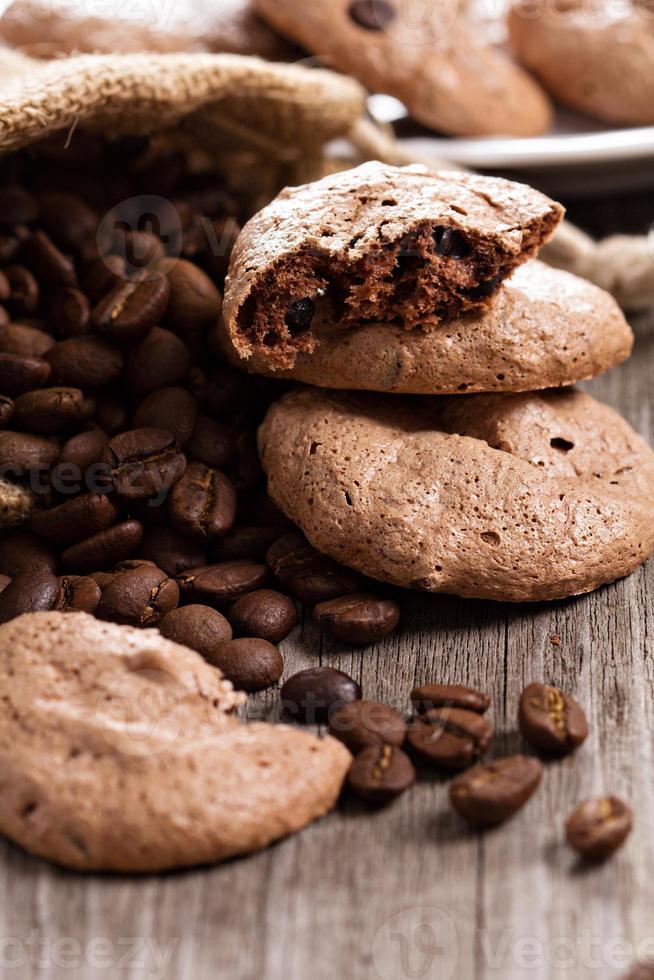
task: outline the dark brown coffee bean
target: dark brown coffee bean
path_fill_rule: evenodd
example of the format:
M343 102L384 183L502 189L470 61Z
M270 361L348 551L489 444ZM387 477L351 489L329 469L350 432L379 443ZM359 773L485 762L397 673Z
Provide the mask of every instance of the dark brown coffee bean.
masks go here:
M105 334L118 343L139 343L162 318L167 308L170 292L168 280L164 277L150 279L120 281L94 308L91 315L92 325L101 333Z
M359 797L368 803L376 805L384 805L399 796L415 782L416 774L413 765L407 755L398 747L388 744L374 744L363 748L356 756L347 775L347 784Z
M566 836L569 844L583 858L590 861L601 861L606 859L622 846L632 829L633 823L633 813L628 805L614 796L590 800L583 802L571 815L566 824Z
M276 646L261 638L241 638L220 642L206 658L214 666L220 669L226 678L231 681L236 689L251 692L261 690L271 686L277 682L283 673L284 666L283 657Z
M72 437L63 444L57 460L57 468L69 465L83 477L89 468L101 460L103 450L109 440L107 436L101 429L93 429L79 434Z
M210 661L214 650L219 644L232 639L232 629L227 619L219 612L208 606L191 604L177 608L167 614L159 624L159 629L163 636L172 641L191 648Z
M52 549L35 535L21 528L4 532L0 537L0 573L15 578L25 573L42 571L54 573L56 566L56 557Z
M342 671L328 667L316 667L300 671L289 678L282 687L281 695L284 710L298 720L310 723L329 721L332 712L337 711L344 703L361 700L361 689L358 683Z
M0 466L5 474L11 472L19 476L29 472L46 469L56 461L59 451L59 447L56 441L39 436L3 429L0 433Z
M11 265L4 268L4 274L9 282L11 292L7 305L15 317L32 316L38 309L40 298L40 290L39 285L33 274L22 265Z
M436 708L460 708L484 714L490 705L490 699L487 694L461 685L428 683L414 688L411 694L411 701L415 710L421 714Z
M228 531L235 519L237 502L236 495L232 482L224 474L201 463L194 462L189 464L183 475L172 489L168 502L168 513L172 524L181 532L198 541L211 541Z
M476 766L458 775L450 785L450 800L455 809L472 824L483 827L496 825L512 817L531 797L541 782L544 767L537 759L516 755Z
M223 607L240 596L258 589L265 585L268 577L267 566L247 561L237 560L186 570L178 575L177 580L182 594L186 601L204 603L214 606Z
M234 459L236 449L234 435L230 427L206 416L198 415L190 440L186 443L185 450L189 459L220 470L228 468Z
M138 521L130 519L98 533L66 549L61 555L64 566L72 572L83 574L97 570L105 570L130 557L139 547L143 533L143 525Z
M81 494L47 510L34 513L30 520L30 529L50 542L65 545L74 544L111 526L118 520L119 509L113 501L105 495L90 492Z
M493 728L484 716L476 712L458 708L437 708L419 716L410 723L408 731L408 743L420 758L429 765L448 771L456 771L471 765L477 761L489 750L493 736Z
M49 572L28 572L18 576L0 593L0 623L5 623L23 614L34 612L56 610L60 608L63 598L63 594L58 579Z
M341 598L348 595L361 592L369 584L363 576L321 555L321 560L314 565L308 565L299 571L291 578L288 588L300 601L307 605L314 605Z
M70 287L57 290L51 300L49 310L49 320L51 327L58 337L65 339L79 337L90 332L90 306L87 297L77 288Z
M223 536L212 543L212 559L217 562L238 559L248 559L262 562L271 544L279 537L278 527L246 526L234 527Z
M547 751L561 753L573 751L585 741L589 733L588 724L584 711L573 698L554 687L536 682L528 686L521 696L519 710L519 727L525 739L538 748Z
M166 269L170 288L170 297L165 322L173 331L185 334L207 329L217 320L222 310L222 296L209 277L199 267L184 259L166 261L162 268Z
M134 415L132 422L134 428L161 428L166 429L174 434L178 446L183 447L191 437L195 424L197 412L197 399L184 388L176 387L167 387L153 392L140 403Z
M103 589L101 600L96 612L98 618L122 624L127 624L143 628L155 626L159 621L176 607L179 601L179 590L176 582L155 566L150 564L141 564L123 571L119 571L112 581Z
M186 462L185 456L177 451L174 436L164 429L146 429L128 430L110 439L103 452L102 461L108 465L113 486L119 497L128 500L146 499L156 497L166 492L184 473Z
M196 542L189 539L174 528L166 525L149 528L145 533L140 551L144 558L151 560L171 577L175 577L188 569L201 567L207 565L207 554L203 547Z
M295 577L301 573L305 574L309 570L319 567L324 557L316 549L311 546L300 532L294 531L279 538L269 549L266 556L266 560L274 575L285 588L290 588Z
M101 590L99 586L92 578L85 576L61 576L59 581L62 592L62 602L59 611L66 612L85 612L94 615L101 600Z
M368 644L388 635L397 627L400 615L399 605L392 599L381 599L371 595L361 594L354 594L318 604L314 609L314 619L320 629L339 641L357 644Z
M145 395L159 388L174 386L184 383L188 377L191 366L191 358L188 348L176 334L159 327L153 327L143 341L127 355L125 367L125 377L128 387L138 395Z
M84 396L82 391L76 388L55 387L39 389L24 393L16 398L14 413L18 422L27 429L37 434L50 435L70 426L81 419L84 413Z
M366 747L384 744L399 747L403 744L406 734L406 724L401 715L390 706L376 701L357 700L344 705L330 715L329 733L341 741L355 755Z
M16 225L29 224L37 220L39 213L39 205L37 199L25 188L19 185L0 187L0 226L4 228L11 228Z
M12 581L11 577L4 575L0 575L0 595Z
M0 390L3 394L14 397L45 385L51 375L51 366L46 360L38 358L29 358L7 353L0 353Z
M59 190L49 190L38 195L41 212L41 222L48 233L61 247L77 252L87 240L95 237L99 221L97 212L78 195Z
M42 358L55 343L54 338L41 329L20 323L9 323L0 332L0 352L14 354L20 357L31 358Z
M14 411L14 403L12 399L4 395L0 395L0 427L5 426L12 418Z
M272 590L265 589L251 592L238 598L230 607L227 615L236 637L259 637L276 644L286 637L298 623L298 617L295 602L287 596Z
M62 287L70 287L76 285L77 279L75 267L72 261L60 251L46 232L38 230L23 243L20 252L20 258L29 269L33 272L41 286L50 289L56 289Z
M52 380L56 384L78 387L84 390L92 390L110 384L120 376L123 368L123 357L118 349L100 337L90 335L70 338L59 342L47 353L46 358L52 368Z

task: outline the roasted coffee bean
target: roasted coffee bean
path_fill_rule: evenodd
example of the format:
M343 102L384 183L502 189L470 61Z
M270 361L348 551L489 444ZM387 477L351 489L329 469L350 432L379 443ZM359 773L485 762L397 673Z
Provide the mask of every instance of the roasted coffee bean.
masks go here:
M91 315L91 321L96 330L118 343L132 344L141 341L147 334L162 318L166 310L170 294L170 286L165 276L151 279L121 281L93 308Z
M53 434L78 422L83 418L85 407L83 392L77 388L54 387L39 389L24 393L16 398L14 412L16 420L25 428L37 434L46 435Z
M286 595L272 590L265 589L248 593L238 598L230 607L227 615L236 637L259 637L276 644L286 637L298 623L297 610L294 601Z
M278 528L252 525L246 526L234 527L224 535L212 543L211 551L213 560L217 562L238 559L249 559L255 561L262 561L271 545L279 536Z
M153 392L144 399L139 405L132 420L133 428L161 428L166 429L174 434L178 447L184 447L192 435L197 415L197 399L184 388L176 387L166 387Z
M54 573L56 566L56 557L52 548L34 534L22 528L18 528L13 530L4 532L0 537L0 573L15 578L25 573L42 571Z
M209 661L217 645L232 638L232 629L227 619L219 612L208 606L191 604L174 609L165 616L159 624L159 630L167 639L195 650Z
M77 279L75 267L72 261L60 251L46 232L39 230L30 236L23 244L20 251L20 258L29 269L33 272L41 286L50 289L75 286Z
M483 827L496 825L512 817L531 797L541 782L544 767L537 759L516 755L476 766L458 775L450 785L450 800L455 809L472 824Z
M408 743L420 758L429 765L448 771L456 771L471 765L478 760L489 750L493 736L492 726L484 716L476 712L464 709L448 708L433 709L413 720L408 728Z
M171 577L175 577L188 569L201 567L207 565L207 555L202 545L189 539L174 528L167 525L149 528L145 533L140 551L143 557L151 560Z
M108 465L113 486L118 496L127 500L136 500L157 497L167 491L184 473L186 462L185 456L177 451L174 436L166 430L145 428L126 431L110 439L103 452L102 461Z
M316 549L311 546L300 532L295 531L281 537L271 546L266 555L266 560L276 578L286 588L290 588L294 579L300 572L304 573L308 570L318 567L323 562L323 557Z
M155 566L150 564L141 564L120 572L115 577L102 591L102 597L96 612L97 618L144 628L154 626L177 606L179 599L179 590L176 582Z
M488 695L477 690L460 685L428 683L414 688L411 694L411 701L415 710L421 714L436 708L447 707L464 709L484 714L490 705L490 699Z
M236 449L234 435L230 427L206 416L198 415L190 440L186 443L185 450L189 459L220 470L228 468L233 461Z
M20 185L12 185L0 188L0 226L9 229L16 225L29 224L37 220L39 216L39 205L37 199L25 188Z
M76 288L68 287L56 291L52 298L49 309L49 321L53 330L58 337L63 339L74 338L87 334L90 330L90 304L83 292Z
M2 352L0 356L0 390L3 394L14 397L45 385L51 375L51 366L45 359L26 357Z
M94 615L101 600L101 590L99 586L92 578L84 576L61 576L59 581L62 592L62 602L59 611L66 612L85 612Z
M48 190L39 195L42 224L51 237L63 248L77 252L87 240L95 237L99 221L99 217L96 211L78 195L60 190Z
M167 271L167 276L170 287L170 299L165 319L166 325L175 332L186 334L206 329L214 323L222 312L222 296L210 278L196 265L184 259L165 261L162 268Z
M231 681L236 689L251 692L257 691L271 686L277 682L283 673L284 666L283 657L276 646L261 638L239 638L220 642L207 656L207 660L214 666L220 669L226 678Z
M402 746L406 735L406 724L401 715L390 706L376 701L358 700L344 705L331 714L329 722L329 733L344 743L354 755L370 746L377 746L383 744L398 747Z
M236 516L236 494L232 482L223 474L200 463L195 462L189 464L186 470L171 491L168 502L168 513L172 524L181 532L198 541L215 539L230 529Z
M281 695L284 710L298 720L310 723L329 721L332 712L337 711L344 703L361 700L361 689L358 683L342 671L328 667L316 667L303 670L290 677L283 685Z
M321 557L321 560L314 565L308 565L299 571L291 578L288 588L300 601L307 605L315 605L356 593L361 593L368 583L363 576L325 557Z
M0 595L12 581L10 576L0 574Z
M188 348L178 336L170 331L159 327L153 327L142 342L128 353L125 365L125 378L128 386L135 394L143 396L157 389L182 384L187 380L191 366L191 358Z
M31 472L46 469L55 462L59 453L59 447L56 441L40 436L9 430L1 430L0 435L0 464L5 474L13 473L19 476Z
M437 254L456 259L462 259L467 257L471 252L471 246L463 234L456 229L440 226L434 230L434 238Z
M30 528L38 535L53 543L70 545L89 537L113 525L118 519L119 509L113 501L105 495L91 492L77 495L50 509L34 513L30 520Z
M571 847L587 861L601 861L606 859L622 846L632 829L633 821L632 811L626 803L614 796L590 800L583 802L571 815L566 824L566 837Z
M123 367L123 357L118 349L100 337L91 335L74 337L59 342L47 353L46 358L52 368L52 381L56 384L78 387L84 390L92 390L110 384L120 377Z
M316 309L314 302L309 298L304 298L294 302L289 308L285 317L285 322L290 333L294 335L304 332L309 329L315 315Z
M97 399L96 409L94 413L94 420L100 429L112 436L128 428L129 415L126 406L116 398L109 394L105 394Z
M54 338L41 329L21 323L9 323L0 332L0 352L14 354L20 357L33 358L42 358L55 343Z
M5 426L12 418L14 411L14 403L12 399L4 395L0 395L0 427Z
M37 312L40 299L40 290L39 285L33 274L22 265L11 265L4 268L4 274L9 282L10 288L10 297L7 304L14 317L31 316Z
M57 467L69 466L83 477L92 466L101 460L103 450L109 440L107 436L101 429L93 429L78 434L72 437L63 444L57 460Z
M248 561L236 560L187 570L178 575L177 580L182 594L186 601L204 603L214 606L222 607L244 594L254 591L265 585L268 577L268 569L263 565Z
M0 594L0 623L5 623L25 613L55 610L60 609L63 599L63 593L58 579L49 572L43 571L32 571L17 576Z
M362 749L356 756L347 774L347 785L362 799L370 804L379 805L386 804L400 795L415 782L416 774L412 762L401 748L388 744L372 744Z
M393 600L380 598L370 595L359 593L321 603L314 607L314 619L321 630L326 632L337 641L358 644L367 644L389 635L398 625L400 614L399 605Z
M130 519L98 533L66 549L62 554L62 562L68 570L82 574L97 570L105 570L130 557L139 547L143 533L143 525L138 521Z
M554 687L536 682L528 686L521 696L519 710L519 727L524 737L533 745L545 751L564 753L572 751L581 745L589 735L588 723L584 711L573 698Z

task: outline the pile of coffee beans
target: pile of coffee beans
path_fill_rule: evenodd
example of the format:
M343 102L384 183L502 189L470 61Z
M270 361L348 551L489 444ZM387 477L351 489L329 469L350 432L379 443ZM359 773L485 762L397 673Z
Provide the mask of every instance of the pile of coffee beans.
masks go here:
M215 336L231 249L248 214L247 206L233 195L200 150L172 137L106 139L77 133L68 147L62 136L0 160L0 475L32 492L35 508L26 526L0 532L0 623L31 610L83 611L117 623L160 628L165 635L194 648L244 690L254 691L278 682L284 666L277 646L298 622L297 600L311 606L319 627L343 642L366 645L396 628L400 613L396 601L374 595L367 579L323 557L289 524L268 498L256 448L256 430L269 404L286 386L237 372L223 358Z

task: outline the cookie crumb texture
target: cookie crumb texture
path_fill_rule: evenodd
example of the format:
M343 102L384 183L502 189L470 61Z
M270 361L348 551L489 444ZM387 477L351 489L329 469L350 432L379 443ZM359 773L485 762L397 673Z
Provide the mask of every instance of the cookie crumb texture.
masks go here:
M288 726L238 722L232 712L244 699L221 674L191 650L164 639L156 630L140 630L100 622L85 614L38 613L25 615L0 627L0 668L3 678L0 747L0 832L32 853L76 869L144 872L209 863L261 848L324 814L335 802L352 757L334 738L321 739Z
M246 225L235 246L225 290L224 323L228 341L241 359L260 354L271 367L292 368L300 353L311 353L317 346L314 323L328 317L336 327L347 328L371 321L399 322L406 330L430 328L465 311L484 307L507 275L537 252L564 216L561 206L527 186L500 179L451 172L431 173L419 166L396 168L373 162L308 185L286 189Z
M300 388L273 405L260 431L260 449L272 499L298 524L314 547L374 578L415 589L506 601L553 599L583 593L628 574L654 553L654 453L616 412L575 390L538 394L394 399L391 406L383 396L347 394Z

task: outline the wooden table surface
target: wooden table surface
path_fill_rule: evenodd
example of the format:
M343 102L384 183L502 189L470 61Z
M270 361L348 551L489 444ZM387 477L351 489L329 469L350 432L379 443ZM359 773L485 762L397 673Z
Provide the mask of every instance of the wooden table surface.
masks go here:
M369 813L354 803L265 852L212 869L141 878L81 876L53 868L5 843L0 845L0 975L9 978L159 978L193 980L445 980L547 980L621 977L636 954L654 956L654 787L653 775L654 684L654 561L625 580L581 599L527 607L404 595L402 631L364 652L331 645L307 622L284 645L287 674L316 663L336 665L360 680L365 695L406 708L413 684L430 679L473 684L491 693L498 754L523 748L515 727L519 693L531 679L545 679L575 694L588 711L592 737L572 759L548 766L542 788L520 815L504 827L482 835L470 832L447 807L447 782L425 772L416 787L384 811ZM565 815L584 797L613 792L633 802L636 828L624 851L603 867L588 869L579 865L562 841ZM620 409L640 433L654 441L653 409L654 319L637 321L637 344L632 361L589 386L593 394ZM250 700L250 715L276 717L278 694L273 691Z

